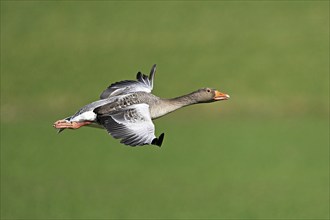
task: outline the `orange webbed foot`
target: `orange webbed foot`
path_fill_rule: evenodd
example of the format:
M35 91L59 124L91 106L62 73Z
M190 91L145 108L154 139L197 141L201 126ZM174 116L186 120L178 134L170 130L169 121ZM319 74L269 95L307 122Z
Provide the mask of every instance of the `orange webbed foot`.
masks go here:
M78 122L72 122L65 120L60 120L56 121L53 125L54 128L59 129L66 129L64 128L71 129L77 129L81 127L92 123L93 122L88 121Z

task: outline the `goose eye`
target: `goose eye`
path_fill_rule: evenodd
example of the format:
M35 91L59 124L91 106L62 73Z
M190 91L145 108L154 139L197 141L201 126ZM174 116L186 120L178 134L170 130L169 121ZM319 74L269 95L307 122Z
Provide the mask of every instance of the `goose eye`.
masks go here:
M209 89L206 90L208 93L212 91Z

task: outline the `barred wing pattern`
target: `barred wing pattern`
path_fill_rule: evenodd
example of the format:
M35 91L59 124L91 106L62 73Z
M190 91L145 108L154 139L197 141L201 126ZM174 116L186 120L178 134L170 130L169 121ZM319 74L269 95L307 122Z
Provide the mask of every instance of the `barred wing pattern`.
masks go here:
M105 90L104 90L100 96L100 99L104 99L115 96L120 95L137 92L145 92L149 93L151 92L153 88L153 84L154 76L156 69L156 64L154 64L150 72L150 73L149 77L145 75L140 72L138 72L136 77L137 81L131 80L126 80L118 82L112 84Z
M102 115L98 116L99 122L107 129L108 133L112 135L115 139L121 139L121 143L131 146L139 146L149 144L154 144L159 145L155 142L157 139L154 133L155 132L155 128L150 116L149 109L149 105L145 104L135 104L128 107L110 115Z

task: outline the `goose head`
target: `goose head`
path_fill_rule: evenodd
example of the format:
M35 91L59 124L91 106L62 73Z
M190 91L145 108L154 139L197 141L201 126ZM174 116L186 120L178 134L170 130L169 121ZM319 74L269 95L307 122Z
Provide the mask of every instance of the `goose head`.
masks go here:
M224 100L228 100L230 97L229 95L218 91L218 90L210 88L202 88L193 93L193 95L197 103L206 103L218 101Z

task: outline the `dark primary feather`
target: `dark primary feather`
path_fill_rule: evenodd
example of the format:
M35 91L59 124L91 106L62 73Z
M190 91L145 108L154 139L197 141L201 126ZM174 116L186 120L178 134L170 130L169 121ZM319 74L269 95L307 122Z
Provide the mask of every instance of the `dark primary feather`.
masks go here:
M138 81L146 85L151 88L152 91L153 87L153 84L154 76L156 69L156 64L154 64L151 69L149 76L145 75L140 72L138 72L136 77Z
M156 69L156 64L154 64L151 70L149 77L145 75L140 72L138 72L136 77L137 81L131 80L126 80L118 82L112 84L105 90L104 90L100 96L100 99L104 99L113 96L131 93L141 91L150 93L153 88L153 82L154 76Z
M156 68L156 64L154 64L151 69L149 76L149 80L151 83L151 88L153 88L154 74L155 76Z
M57 121L54 125L61 132L63 127L68 128L72 128L67 122L80 122L86 121L91 122L91 125L98 125L104 127L114 138L119 139L126 145L135 146L150 144L161 146L164 138L164 132L157 138L154 133L156 129L151 119L156 119L185 106L200 103L206 103L228 99L229 95L220 92L214 89L206 88L201 89L186 95L170 99L162 99L150 93L153 88L153 82L156 69L156 65L153 66L148 77L140 72L137 73L136 80L126 80L118 82L112 84L101 94L100 99L85 106L72 116L65 119L66 122Z
M164 137L164 133L163 133L158 137L160 138L155 138L152 142L151 144L153 145L157 145L157 146L161 147Z

